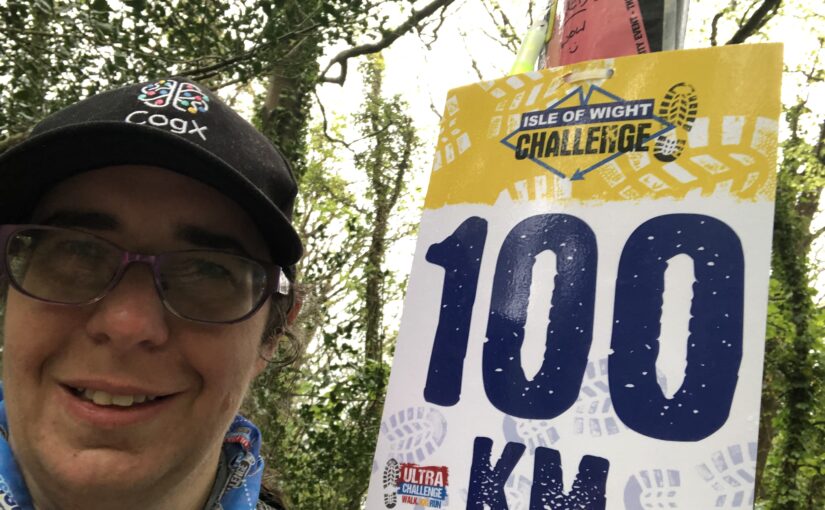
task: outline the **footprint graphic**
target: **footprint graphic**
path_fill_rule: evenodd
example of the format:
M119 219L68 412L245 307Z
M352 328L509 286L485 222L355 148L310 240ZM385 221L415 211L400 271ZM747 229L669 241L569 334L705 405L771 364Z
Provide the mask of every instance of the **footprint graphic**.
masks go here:
M651 469L641 471L631 477L625 485L624 498L624 510L646 510L656 508L679 509L678 498L682 488L680 472L676 470Z
M657 114L675 126L674 129L657 138L653 150L654 155L659 161L667 163L673 162L680 156L686 145L687 134L691 129L696 118L698 107L698 97L693 86L682 82L674 85L667 91L659 106Z
M588 362L579 396L576 403L574 421L574 430L577 435L586 434L592 437L600 437L606 435L614 435L622 431L622 425L613 409L607 379L607 358L603 358L595 362Z
M551 425L549 420L531 420L514 418L510 416L505 416L503 420L503 430L506 441L524 444L529 452L534 452L537 447L549 447L559 441L560 437L555 427Z
M733 444L722 450L713 453L709 461L697 466L698 473L707 483L711 485L716 493L713 509L732 509L751 508L753 504L753 497L756 463L756 454L757 446L755 442L744 444Z
M390 444L390 456L404 462L417 463L422 461L439 448L447 433L447 421L438 410L428 407L411 407L397 412L381 423L381 434Z
M397 494L398 480L400 473L400 468L398 462L394 459L389 459L387 462L383 472L382 483L384 492L384 496L383 496L385 507L391 509L395 507L397 502Z

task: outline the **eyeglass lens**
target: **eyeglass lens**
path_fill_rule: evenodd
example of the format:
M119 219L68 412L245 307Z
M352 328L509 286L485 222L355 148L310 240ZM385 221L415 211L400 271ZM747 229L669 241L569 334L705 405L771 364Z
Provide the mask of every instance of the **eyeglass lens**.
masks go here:
M109 288L118 275L123 258L123 251L109 242L90 234L69 229L51 228L29 228L17 232L8 240L6 258L10 277L19 289L37 299L64 304L85 304L100 298ZM230 322L245 317L261 303L266 286L267 274L265 268L253 260L223 252L207 250L190 250L160 254L156 260L156 286L165 305L175 314L193 320L211 322Z

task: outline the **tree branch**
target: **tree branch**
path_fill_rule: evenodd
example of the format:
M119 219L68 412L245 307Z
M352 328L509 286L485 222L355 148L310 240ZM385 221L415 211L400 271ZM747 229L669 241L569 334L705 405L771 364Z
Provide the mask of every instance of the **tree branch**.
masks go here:
M328 121L325 109L316 90L314 94L322 115L322 125L324 137L329 141L343 146L352 152L353 152L352 145L363 140L375 137L392 127L392 123L387 123L376 130L365 135L348 142L344 140L333 137L329 132Z
M430 108L433 113L438 117L439 121L443 120L443 117L439 109L437 109L434 103L434 101L431 95L430 96Z
M408 32L420 22L441 8L445 8L455 0L434 0L419 11L414 9L410 17L403 23L394 29L382 31L382 37L377 42L365 44L346 49L336 55L319 75L319 82L326 83L335 83L343 86L347 72L347 63L349 59L359 56L376 53L386 48L400 37ZM335 77L328 76L328 71L337 64L340 68L339 75Z
M815 240L824 233L825 233L825 226L818 229L814 232L811 235L812 240Z
M438 38L438 34L440 30L445 22L447 18L446 13L446 8L442 8L437 22L435 28L433 28L431 36L429 41L424 40L425 35L421 29L416 26L416 31L422 43L427 49L427 50L432 51L432 46Z
M724 10L717 13L713 18L711 24L711 31L710 40L711 46L717 46L718 24L719 20L723 17L727 10Z
M350 149L349 145L343 140L333 137L329 132L328 120L324 106L316 90L314 93L316 100L322 115L322 129L324 137L330 142L340 144Z
M775 15L781 5L782 0L764 0L760 6L746 22L740 26L740 28L726 44L738 44L743 42L748 38L756 33L766 23Z
M283 35L269 42L259 44L244 52L207 66L190 68L183 70L180 74L192 77L199 80L214 76L223 69L232 65L252 59L260 52L268 48L277 46L281 42L289 38L293 38L303 36L319 27L319 24L312 24L306 27L298 29ZM303 37L296 42L296 44L289 48L287 54L295 51L307 38Z
M486 35L512 53L517 54L521 43L521 39L518 35L514 26L497 0L490 0L490 5L484 0L482 3L494 25L498 30L498 36L494 36L484 31ZM500 16L500 20L496 18L496 12Z

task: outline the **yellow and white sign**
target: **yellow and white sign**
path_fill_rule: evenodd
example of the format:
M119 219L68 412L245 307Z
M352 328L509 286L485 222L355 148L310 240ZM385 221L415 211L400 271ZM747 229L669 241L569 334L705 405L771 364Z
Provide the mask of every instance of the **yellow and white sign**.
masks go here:
M449 94L419 236L372 473L366 508L543 509L639 510L648 508L735 509L752 507L770 255L782 50L780 45L749 45L624 57L525 74L455 89Z

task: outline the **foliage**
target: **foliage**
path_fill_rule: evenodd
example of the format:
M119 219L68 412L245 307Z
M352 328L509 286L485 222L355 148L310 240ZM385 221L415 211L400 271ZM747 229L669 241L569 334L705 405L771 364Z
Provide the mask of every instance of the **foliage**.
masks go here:
M822 147L825 122L816 146L805 142L799 135L799 121L806 108L804 101L787 110L787 117L792 130L791 135L783 144L783 159L779 169L773 249L773 277L771 283L771 306L769 311L765 379L765 394L763 398L761 455L766 465L760 494L766 501L765 509L821 508L825 503L825 427L822 418L825 413L825 365L825 347L822 340L825 333L825 311L815 303L811 279L812 271L806 254L810 253L815 234L811 232L811 223L817 210L825 178L825 154Z
M362 195L351 191L356 185L337 174L329 163L335 160L329 141L316 129L311 146L319 150L311 153L303 184L304 195L301 222L309 243L303 279L312 289L313 304L304 324L311 324L312 344L301 360L301 370L282 371L276 380L257 385L251 394L263 411L258 421L282 430L277 445L271 449L270 462L279 468L281 480L297 509L360 509L367 485L390 367L385 358L396 331L383 322L383 309L389 301L400 298L400 286L385 266L386 252L398 235L410 232L410 225L396 222L405 216L399 210L412 167L413 155L419 144L411 119L404 111L407 106L400 97L384 98L382 92L383 61L373 56L362 67L366 91L363 108L352 120L363 138L352 159L368 185ZM273 422L267 404L279 393L293 396L290 403ZM319 253L315 248L319 243L327 247ZM323 252L323 261L313 256Z
M267 92L259 113L260 123L293 161L302 163L308 98L314 84L320 80L317 63L325 47L341 44L353 45L365 36L374 38L388 31L390 13L410 11L406 0L295 0L210 1L174 0L170 2L148 2L144 0L0 0L0 84L0 144L18 141L39 118L91 94L121 84L162 76L185 75L218 89L228 85L266 84ZM399 35L413 28L402 26L396 31ZM421 22L419 11L412 11L411 17ZM447 6L451 1L439 0L439 6Z
M411 165L412 153L417 144L411 120L403 114L403 103L397 98L381 99L380 64L374 64L374 91L362 117L364 154L373 155L355 162L381 190L354 191L352 185L334 171L335 165L345 165L324 130L307 131L311 95L318 82L343 80L348 58L377 52L409 31L425 32L428 17L453 1L436 0L418 10L405 0L251 0L242 2L173 0L165 3L140 0L0 0L0 153L26 137L32 126L46 115L91 94L124 83L171 75L188 75L215 90L253 96L255 124L286 153L302 190L295 215L296 226L306 241L306 255L298 269L306 294L300 329L305 333L285 342L274 365L252 388L245 408L259 424L269 444L268 458L299 508L356 508L365 490L388 371L385 355L395 333L381 322L384 303L400 296L400 284L382 264L386 250L396 237L410 231L409 225L392 225ZM340 67L339 79L328 79L318 68L325 48L349 45L329 63ZM290 370L278 369L279 361L298 359ZM371 337L369 353L364 349L365 336Z

